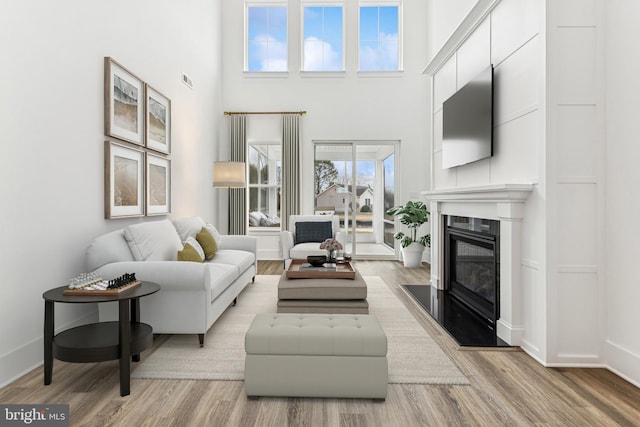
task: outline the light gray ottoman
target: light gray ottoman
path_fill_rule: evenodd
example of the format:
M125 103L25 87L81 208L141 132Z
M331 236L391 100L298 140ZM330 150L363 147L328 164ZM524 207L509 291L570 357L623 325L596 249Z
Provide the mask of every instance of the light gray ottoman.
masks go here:
M245 390L249 397L266 396L360 398L385 399L387 394L388 372L387 355L387 337L374 315L327 314L302 314L280 313L276 314L257 314L245 335Z

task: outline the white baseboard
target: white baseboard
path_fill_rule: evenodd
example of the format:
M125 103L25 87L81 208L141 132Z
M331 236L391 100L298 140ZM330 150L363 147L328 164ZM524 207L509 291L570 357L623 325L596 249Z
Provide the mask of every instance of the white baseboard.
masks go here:
M44 346L43 335L1 356L0 357L0 388L4 387L43 364L44 354ZM68 329L97 321L97 312L90 312L75 320L59 327L56 327L55 333Z
M606 364L608 369L638 387L640 387L640 356L625 348L608 340L606 342Z

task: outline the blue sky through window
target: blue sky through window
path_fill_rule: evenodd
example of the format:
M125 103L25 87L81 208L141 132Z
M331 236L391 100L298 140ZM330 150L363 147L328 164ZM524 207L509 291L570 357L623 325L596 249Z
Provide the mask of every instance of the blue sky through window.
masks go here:
M304 7L304 50L303 57L304 63L302 68L306 71L343 71L343 9L341 6L321 7Z
M283 6L248 6L248 51L247 63L248 71L287 71L288 67L287 58L287 8Z
M398 6L360 6L359 67L360 71L395 71L399 69L399 44L398 40L399 20L399 10Z

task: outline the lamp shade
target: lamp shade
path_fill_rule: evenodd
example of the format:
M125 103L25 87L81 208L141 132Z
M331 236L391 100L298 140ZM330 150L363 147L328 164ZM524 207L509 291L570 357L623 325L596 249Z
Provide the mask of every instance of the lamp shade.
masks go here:
M244 188L246 185L245 170L245 162L235 162L229 161L227 162L214 162L213 177L213 187L222 188Z

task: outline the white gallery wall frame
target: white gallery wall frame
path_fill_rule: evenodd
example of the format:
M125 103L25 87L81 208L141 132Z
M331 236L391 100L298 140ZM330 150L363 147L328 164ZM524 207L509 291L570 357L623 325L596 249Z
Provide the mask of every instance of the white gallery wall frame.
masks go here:
M171 213L171 162L168 158L156 155L150 152L146 152L146 216L161 215L165 215Z
M111 141L104 141L104 161L105 165L104 182L105 219L145 216L145 151Z
M139 145L144 145L144 91L145 87L144 82L110 57L104 57L104 112L105 134L109 136Z
M171 103L170 99L163 95L148 84L145 84L145 113L146 119L145 126L146 130L145 135L146 147L164 154L170 154L171 150Z

